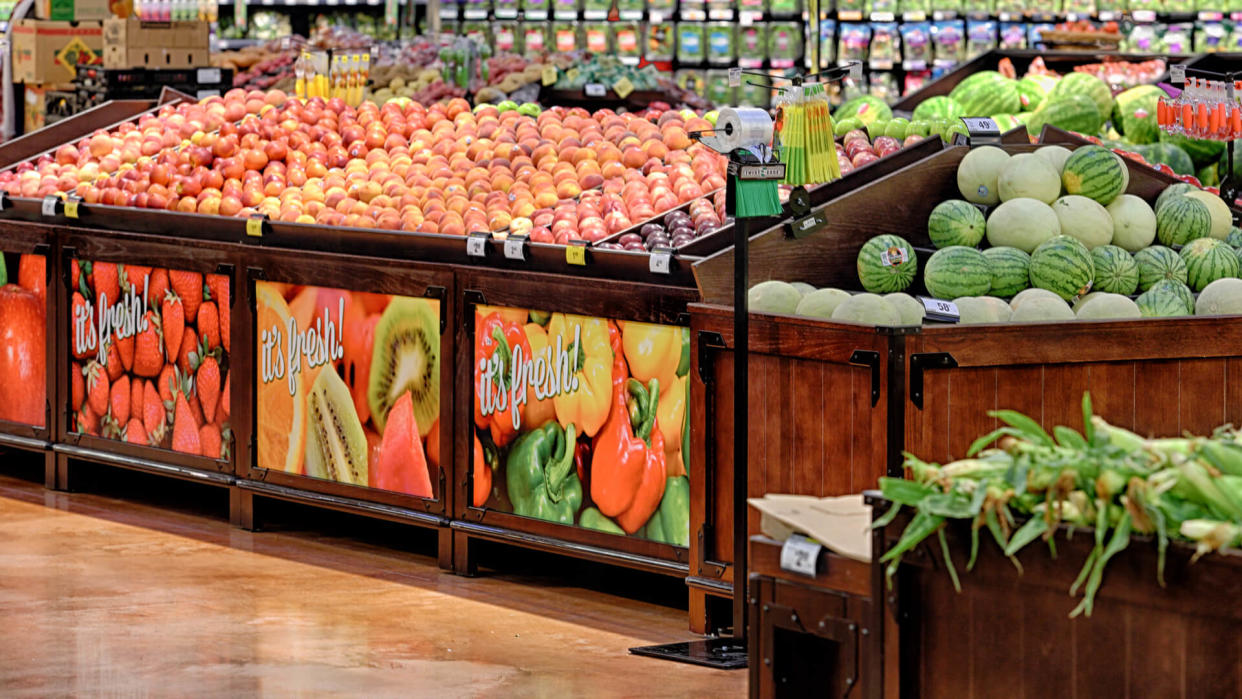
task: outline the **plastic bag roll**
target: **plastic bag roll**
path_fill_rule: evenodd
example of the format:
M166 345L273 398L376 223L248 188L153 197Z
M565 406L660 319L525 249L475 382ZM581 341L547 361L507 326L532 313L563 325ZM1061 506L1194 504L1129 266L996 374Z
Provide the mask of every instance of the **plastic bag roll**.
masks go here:
M765 109L747 107L727 108L719 110L715 126L715 132L701 139L704 144L720 152L725 153L759 144L770 145L773 134L773 121Z

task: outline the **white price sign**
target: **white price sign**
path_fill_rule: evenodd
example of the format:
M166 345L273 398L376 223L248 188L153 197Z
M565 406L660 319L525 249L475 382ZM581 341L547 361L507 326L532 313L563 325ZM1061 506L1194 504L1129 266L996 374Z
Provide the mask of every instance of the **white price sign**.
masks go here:
M669 274L671 270L672 253L670 249L656 248L651 253L649 259L649 272L656 274Z
M525 246L527 240L527 236L521 236L511 235L505 239L503 250L505 258L513 260L523 261L526 259Z
M955 304L949 301L924 297L919 297L924 306L926 317L931 320L952 323L957 323L960 319L960 314L958 309Z
M488 237L487 235L472 234L467 237L467 243L466 250L468 255L474 257L484 257L486 254L486 248Z
M220 68L199 68L196 76L198 84L217 84L221 82L222 78L222 73Z
M819 554L822 549L822 545L813 540L798 534L792 534L782 546L780 558L780 566L782 570L814 577L816 573Z
M1171 66L1169 70L1170 74L1170 80L1172 83L1179 84L1185 83L1186 75L1186 66L1183 64L1176 64Z
M961 119L970 134L999 134L999 126L993 119L986 117L962 117Z
M56 215L56 207L60 200L59 198L54 195L48 195L43 200L41 206L42 215L50 217Z
M587 97L604 97L608 89L603 84L593 83L584 85L584 91Z

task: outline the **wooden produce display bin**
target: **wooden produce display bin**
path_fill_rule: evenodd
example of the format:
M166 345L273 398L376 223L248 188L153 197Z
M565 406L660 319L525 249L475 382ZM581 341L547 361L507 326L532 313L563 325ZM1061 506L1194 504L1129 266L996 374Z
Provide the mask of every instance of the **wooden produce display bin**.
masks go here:
M684 467L684 445L696 450L698 438L685 438L686 414L695 397L685 392L691 369L684 363L688 304L698 297L691 286L660 285L661 274L624 282L570 276L458 268L456 284L461 315L455 324L458 352L453 429L455 459L453 533L454 570L471 575L477 567L470 548L472 540L492 540L679 577L687 575L690 493L699 470ZM630 377L650 389L653 376L660 387L659 406L649 445L631 428L624 390ZM532 373L541 373L529 362L521 362L528 374L514 376L511 361L520 345L522 354L545 361L556 374L541 382ZM670 474L654 501L648 473ZM508 379L498 382L486 368L497 355ZM642 468L638 491L626 490L624 474ZM580 453L581 467L568 449L568 425L574 426L574 446ZM580 339L583 355L574 360L575 337ZM551 387L576 381L579 388L558 390ZM619 457L618 447L627 444L629 457ZM535 387L552 389L540 400ZM639 452L646 465L633 462L636 448ZM568 459L575 459L568 473L561 469ZM665 467L652 472L653 457ZM507 350L495 348L503 337ZM665 445L659 454L657 434Z
M926 543L906 555L889 591L882 573L873 577L875 595L889 595L900 621L894 634L886 635L886 647L900 658L886 661L899 668L898 692L901 697L946 697L989 696L1003 687L1006 696L1031 697L1069 696L1234 697L1241 691L1238 668L1241 619L1237 604L1220 596L1236 582L1242 561L1237 553L1211 554L1190 565L1193 548L1177 542L1169 546L1164 588L1157 583L1156 543L1140 539L1111 559L1091 617L1068 618L1078 600L1066 594L1094 542L1089 533L1058 539L1055 560L1044 545L1031 545L1018 554L1022 575L990 539L981 545L975 568L967 573L959 567L971 551L968 524L953 522L946 529L950 553L958 563L962 591L957 594L945 568L938 543ZM873 556L895 544L911 517L907 509L883 530L884 545ZM888 504L879 498L878 515ZM1121 412L1108 412L1110 421Z
M814 696L876 698L884 696L884 627L888 622L884 605L874 605L873 566L868 562L861 562L821 550L815 577L787 572L780 565L782 542L763 536L751 536L749 547L750 570L749 695L755 698Z

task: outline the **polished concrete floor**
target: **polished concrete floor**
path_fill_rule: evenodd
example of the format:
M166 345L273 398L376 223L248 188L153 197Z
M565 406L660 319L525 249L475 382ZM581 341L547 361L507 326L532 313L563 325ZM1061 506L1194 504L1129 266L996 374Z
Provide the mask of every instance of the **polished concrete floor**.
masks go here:
M627 655L627 647L688 639L685 610L659 603L677 591L663 580L587 568L555 557L536 557L532 566L497 566L503 571L465 579L438 570L429 537L405 533L408 529L342 517L343 536L312 513L318 527L288 526L252 534L229 527L224 492L151 481L156 496L136 500L122 492L54 493L5 473L6 456L0 456L0 696L317 696L484 697L739 696L745 693L746 671L725 672ZM183 505L170 509L158 493L167 487ZM379 527L383 546L370 543L367 526ZM590 577L586 587L578 587L556 568L575 580ZM409 535L410 546L390 543Z

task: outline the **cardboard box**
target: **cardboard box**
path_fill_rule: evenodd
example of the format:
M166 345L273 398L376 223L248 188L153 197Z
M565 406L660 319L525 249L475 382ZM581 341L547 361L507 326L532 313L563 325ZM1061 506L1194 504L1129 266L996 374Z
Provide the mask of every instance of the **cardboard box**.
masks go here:
M43 20L66 21L87 21L92 20L101 21L107 19L113 15L109 0L35 0L35 17Z
M177 69L209 65L209 39L210 25L205 22L143 22L133 18L125 19L110 19L104 22L104 67L112 69L146 68L155 69Z
M12 72L14 82L33 83L68 83L74 81L78 65L102 64L103 46L103 27L101 22L68 22L21 19L12 26Z

